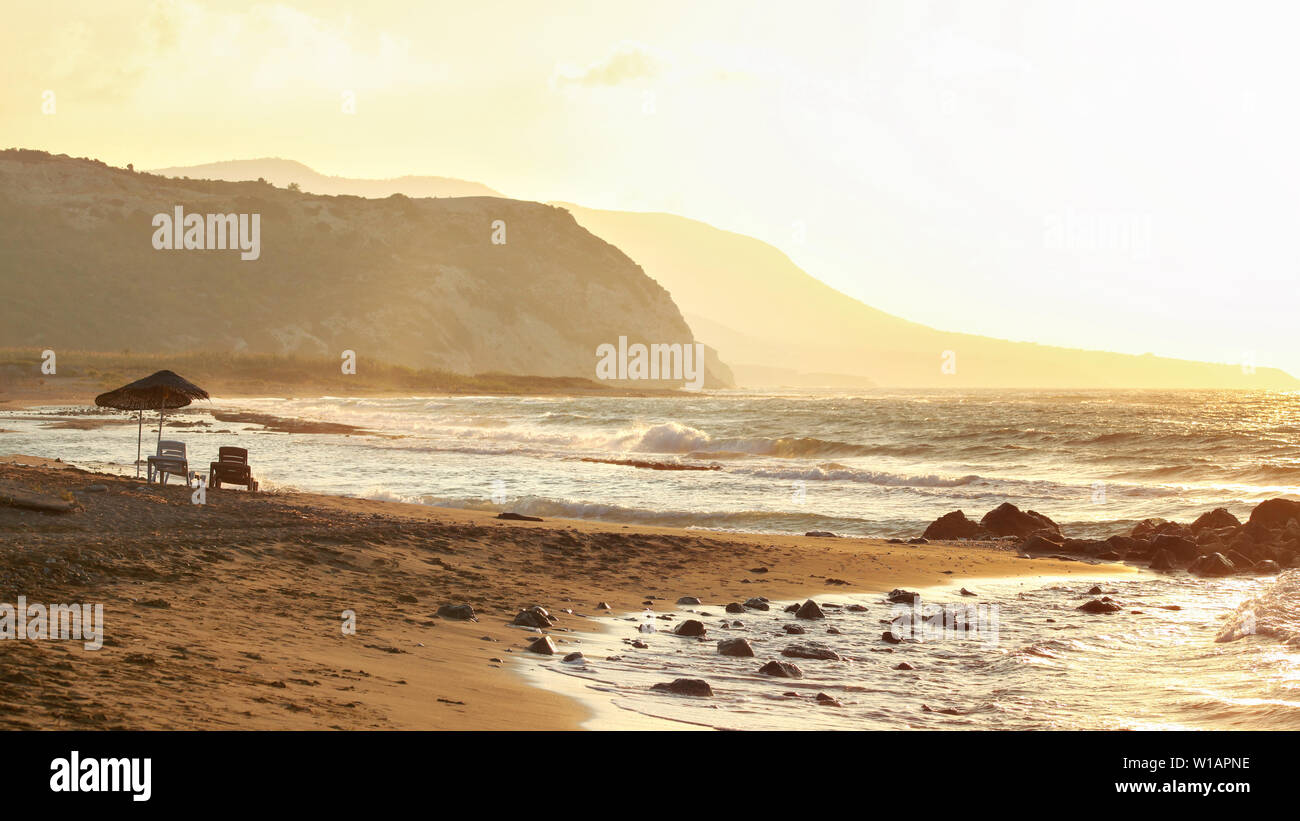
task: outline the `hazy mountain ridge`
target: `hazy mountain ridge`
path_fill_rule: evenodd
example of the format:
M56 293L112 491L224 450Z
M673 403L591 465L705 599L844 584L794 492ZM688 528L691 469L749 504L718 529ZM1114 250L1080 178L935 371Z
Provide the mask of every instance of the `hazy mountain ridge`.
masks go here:
M400 193L413 198L434 197L465 197L474 196L505 197L500 192L476 182L438 176L408 175L387 179L363 179L325 175L300 162L281 158L256 159L223 161L198 165L153 169L148 172L159 176L211 180L238 181L255 181L262 178L276 187L286 188L294 182L305 192L328 195L345 195L372 198L381 198Z
M571 211L583 226L618 246L667 289L698 336L711 345L732 368L740 384L771 384L773 377L783 384L807 384L814 375L830 375L840 385L845 374L858 376L863 386L932 387L1130 388L1218 388L1295 389L1300 381L1278 369L1260 367L1250 374L1239 366L1049 346L938 330L884 313L840 292L802 271L780 250L757 239L671 214L604 211L556 202ZM940 370L948 351L955 373ZM800 373L797 378L783 378L781 369ZM1050 307L1066 312L1068 304Z
M625 335L635 342L690 342L693 334L665 290L616 248L577 225L571 214L553 206L498 198L370 199L297 193L262 183L170 179L38 151L0 151L0 303L5 306L0 346L162 352L200 349L335 357L354 349L362 369L367 359L465 374L491 372L594 378L597 347ZM261 258L244 262L235 250L154 250L152 218L179 205L188 213L260 213ZM728 383L730 374L713 358L707 384ZM492 224L504 220L507 244L491 244Z

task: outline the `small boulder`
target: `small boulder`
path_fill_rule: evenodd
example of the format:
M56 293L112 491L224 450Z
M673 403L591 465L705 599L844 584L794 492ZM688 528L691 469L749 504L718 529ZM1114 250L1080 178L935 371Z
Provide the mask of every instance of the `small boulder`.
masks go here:
M698 605L702 603L700 598L692 596L683 596L678 599L676 603L679 605Z
M477 621L476 615L471 605L467 604L460 604L458 605L443 605L438 608L436 615L441 618L453 620L458 620Z
M813 537L834 538L837 536L833 532L825 531L809 531L804 534L807 537Z
M782 627L787 634L792 634L801 635L806 633L805 628L797 624L787 624Z
M654 684L651 689L691 697L713 697L713 691L707 681L700 679L679 678L669 682L662 682Z
M754 652L752 647L746 638L730 638L719 641L717 646L717 650L720 655L738 657L754 657Z
M544 520L540 517L536 517L510 512L501 512L496 518L500 520L513 520L518 521L541 522Z
M1255 573L1272 575L1280 572L1280 567L1277 561L1271 560L1264 560L1259 562L1252 568Z
M822 706L839 707L843 707L842 703L833 697L823 692L819 692L816 697L816 703Z
M580 652L571 652L563 657L562 661L568 663L578 663L585 662L585 656Z
M893 668L894 670L907 671L911 671L916 670L914 666L906 662L901 662Z
M761 674L775 677L794 678L803 678L802 670L795 664L787 662L772 660L763 665L757 672Z
M795 612L796 618L811 620L819 619L823 619L825 616L822 610L814 600L810 599L804 602Z
M1110 601L1104 601L1100 599L1093 599L1078 607L1077 609L1084 612L1096 614L1111 614L1119 611L1123 608Z
M896 588L886 595L886 600L891 603L898 604L913 604L917 603L922 599L919 593Z
M534 606L524 610L520 611L513 620L512 624L520 626L532 627L541 629L549 627L554 623L555 619L549 615L547 611L539 606Z
M739 603L732 602L726 605L724 609L726 613L733 614L741 614L745 612L744 607Z
M679 624L673 631L675 635L690 637L702 637L707 633L707 629L701 621L693 619L688 619Z
M754 597L745 601L743 607L755 610L764 611L770 610L770 606L767 599L760 597Z
M527 649L530 652L547 655L553 655L557 652L557 648L550 636L540 636L530 643Z
M1231 575L1236 572L1236 568L1232 562L1222 554L1218 552L1199 557L1188 569L1194 574L1205 577L1219 577Z
M783 649L782 655L787 657L817 660L824 660L839 661L843 658L837 653L829 648L815 644L794 644Z

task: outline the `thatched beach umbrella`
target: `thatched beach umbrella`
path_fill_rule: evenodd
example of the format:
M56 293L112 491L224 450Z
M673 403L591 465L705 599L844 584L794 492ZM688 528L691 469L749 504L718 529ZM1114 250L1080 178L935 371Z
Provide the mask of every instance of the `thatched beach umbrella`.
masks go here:
M96 397L95 402L96 406L138 411L139 415L136 468L139 475L143 411L157 409L160 415L158 439L161 440L164 410L188 406L195 399L209 399L209 393L169 370L161 370L151 375Z

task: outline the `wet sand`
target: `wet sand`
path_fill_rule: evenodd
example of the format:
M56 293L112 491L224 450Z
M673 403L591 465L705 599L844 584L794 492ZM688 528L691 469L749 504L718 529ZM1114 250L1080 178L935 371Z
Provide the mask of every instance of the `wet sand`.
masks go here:
M1006 544L895 545L872 539L745 535L565 520L501 521L486 513L329 496L208 490L205 505L193 505L189 488L156 486L40 460L0 456L0 487L77 500L74 513L47 513L0 505L0 602L103 603L106 646L94 652L73 641L0 640L0 728L81 729L566 729L578 727L590 714L578 701L527 683L525 647L534 634L507 624L520 609L538 603L560 619L551 633L564 652L567 632L596 629L588 618L602 600L616 611L674 609L677 597L690 595L712 604L759 596L785 600L829 590L866 592L950 583L967 578L1096 574L1098 566L1050 559L1022 559ZM437 617L440 604L472 604L480 620L466 623ZM356 635L342 633L344 610L356 612Z

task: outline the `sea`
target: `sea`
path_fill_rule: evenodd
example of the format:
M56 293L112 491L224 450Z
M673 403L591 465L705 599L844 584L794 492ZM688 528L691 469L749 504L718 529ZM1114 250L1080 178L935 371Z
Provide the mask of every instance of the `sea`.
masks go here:
M204 402L169 415L165 437L186 440L193 466L206 466L220 445L246 446L263 490L299 490L489 511L738 532L789 533L824 530L845 536L914 537L939 515L961 508L973 519L1006 500L1049 516L1071 537L1105 537L1151 516L1186 522L1218 506L1244 519L1257 502L1277 496L1300 498L1300 393L1159 391L739 391L648 397L385 397L253 398ZM1095 578L963 581L978 597L959 597L955 587L923 591L925 603L992 606L998 635L918 636L893 645L880 640L895 607L872 593L829 593L828 618L799 636L784 632L792 616L778 607L724 619L719 603L682 608L675 618L699 618L710 626L707 642L640 632L644 614L607 615L602 631L573 638L584 661L538 660L537 680L579 692L607 722L610 709L691 726L739 728L1300 728L1300 577L1296 572L1215 580L1144 572ZM88 425L101 411L50 407L0 413L0 451L58 458L90 469L134 473L136 425ZM352 434L282 433L211 417L213 408L357 426ZM831 647L840 660L794 659L804 678L777 680L756 673L759 663L800 640ZM650 689L653 683L675 677L703 677L715 687L713 699L693 699ZM1124 607L1120 614L1102 617L1077 611L1095 582ZM749 637L759 655L755 660L718 656L717 638ZM818 692L839 703L809 712Z

